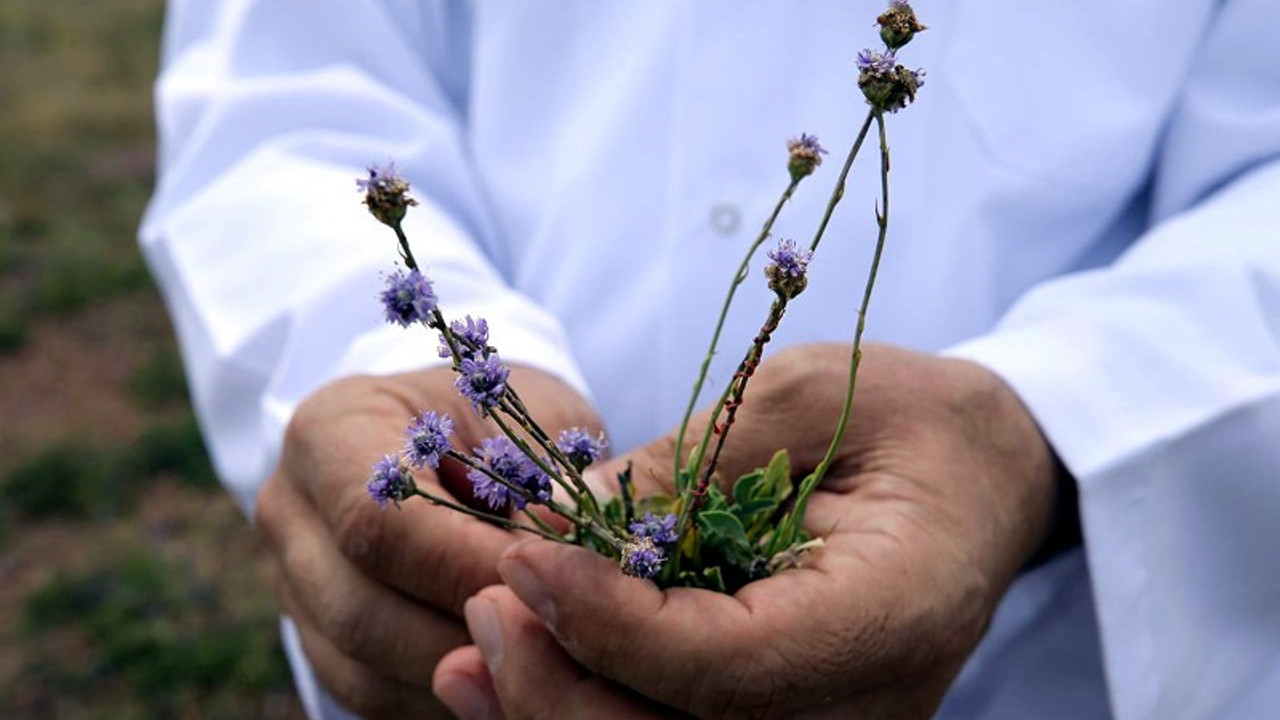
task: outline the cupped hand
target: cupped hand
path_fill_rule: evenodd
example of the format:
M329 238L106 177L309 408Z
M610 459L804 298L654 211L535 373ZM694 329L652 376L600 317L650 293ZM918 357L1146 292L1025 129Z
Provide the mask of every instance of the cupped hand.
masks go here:
M747 717L928 718L936 711L947 688L982 635L1002 594L1047 535L1054 490L1052 454L1031 417L1008 386L979 365L875 345L865 350L852 421L829 474L810 502L806 525L826 546L801 558L802 565L749 585L733 596L692 589L666 590L621 574L613 563L586 550L536 540L509 547L497 567L507 585L487 588L466 604L466 616L478 646L458 649L441 663L434 678L441 697L465 717L548 718ZM759 368L728 441L721 466L729 478L767 462L774 449L787 447L800 474L816 465L825 451L841 405L849 357L849 346L810 344L779 353ZM660 485L671 473L673 444L669 437L616 462L634 461L634 476Z
M451 413L455 423L454 448L466 452L496 432L455 392L452 370L443 367L395 376L346 378L320 389L299 407L288 428L280 462L259 495L254 519L275 564L275 591L283 610L291 617L319 680L339 702L366 719L451 717L429 690L433 669L444 654L471 641L461 617L465 601L483 587L500 581L495 566L502 552L519 539L513 533L415 498L382 510L370 497L365 486L374 460L401 447L404 427L424 408ZM550 431L575 425L599 429L598 415L574 390L546 374L514 366L510 378L534 416ZM447 459L438 471L415 471L417 485L447 498L471 502L463 469Z

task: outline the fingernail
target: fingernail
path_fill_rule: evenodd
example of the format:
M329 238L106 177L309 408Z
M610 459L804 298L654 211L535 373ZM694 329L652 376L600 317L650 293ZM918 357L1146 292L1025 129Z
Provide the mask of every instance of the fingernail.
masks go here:
M502 578L515 594L549 627L554 630L556 618L556 609L553 601L542 582L529 567L519 560L512 559L500 562L499 568Z
M468 628L488 667L491 676L497 676L502 658L502 631L495 603L478 598L466 603L464 611Z
M494 710L497 705L496 700L491 691L468 678L459 677L437 691L437 698L455 715L463 720L489 720L497 716Z

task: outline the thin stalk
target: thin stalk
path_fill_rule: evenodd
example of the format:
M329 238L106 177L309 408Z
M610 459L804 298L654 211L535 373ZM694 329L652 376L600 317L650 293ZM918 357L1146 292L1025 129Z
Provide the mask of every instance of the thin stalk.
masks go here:
M737 289L745 280L748 274L750 261L754 254L770 235L771 229L783 207L793 194L799 183L799 179L793 179L782 194L758 235L749 248L741 262L726 294L711 340L677 432L674 459L674 475L677 493L683 490L680 470L683 464L683 448L687 427L700 396L728 314Z
M426 500L432 504L456 511L508 529L519 530L531 533L553 541L564 543L565 539L555 534L536 527L526 525L512 519L486 513L450 501L422 490L415 488L414 494Z
M881 164L881 206L876 212L879 231L872 261L858 314L850 362L848 382L842 411L834 434L824 457L814 470L802 483L792 517L798 522L802 517L809 497L820 483L834 460L846 430L852 409L858 372L862 355L861 344L865 326L865 320L882 256L887 235L889 211L889 151L884 120L882 113L875 113L880 142Z

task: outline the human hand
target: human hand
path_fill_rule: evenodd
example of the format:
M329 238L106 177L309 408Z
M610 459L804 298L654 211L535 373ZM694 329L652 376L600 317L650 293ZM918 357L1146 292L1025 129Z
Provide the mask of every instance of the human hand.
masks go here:
M404 427L422 408L451 413L455 423L454 448L471 449L497 430L478 416L453 387L454 372L444 367L394 376L346 378L322 388L299 407L287 430L281 461L258 496L255 519L275 566L275 591L283 610L291 616L319 680L339 702L366 719L451 717L428 689L432 672L441 655L471 641L461 620L464 601L484 586L500 581L495 568L500 553L519 538L510 532L456 512L413 499L383 511L370 497L365 486L373 462L399 445ZM535 417L550 430L578 425L599 430L598 416L584 399L558 380L537 371L512 366L510 379ZM416 484L443 496L471 501L464 470L446 459L438 473L425 469L416 473Z
M486 588L465 607L477 646L455 650L436 670L436 687L443 699L468 717L534 718L669 717L676 711L706 718L753 717L928 718L935 712L948 686L982 635L1002 594L1046 536L1054 493L1052 453L1024 407L1003 381L974 364L875 345L865 351L851 425L830 472L811 500L805 526L826 540L825 548L803 558L802 566L749 585L733 596L688 589L658 590L654 585L623 576L611 562L584 549L533 541L508 549L497 567L507 586ZM797 472L806 472L820 461L841 406L849 347L819 344L781 352L759 368L721 460L728 478L766 463L774 449L787 446ZM634 478L660 482L669 477L674 450L669 438L633 454Z

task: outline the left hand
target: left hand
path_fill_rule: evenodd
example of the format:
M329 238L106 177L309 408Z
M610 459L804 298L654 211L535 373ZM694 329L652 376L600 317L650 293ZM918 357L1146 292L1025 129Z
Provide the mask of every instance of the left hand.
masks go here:
M1009 583L1046 537L1054 493L1052 453L1018 397L999 378L974 364L873 345L865 350L853 417L831 472L811 501L805 526L827 543L796 568L751 584L732 596L691 589L667 590L624 576L610 560L582 548L531 540L509 549L498 567L506 586L490 586L466 603L467 624L477 643L448 655L436 669L434 687L444 703L467 718L648 718L683 713L705 718L750 717L929 718L981 636ZM765 462L776 447L788 447L797 472L806 472L820 460L839 412L847 370L849 346L815 345L780 352L759 368L721 460L728 478ZM669 437L631 455L637 478L669 478L673 447Z

